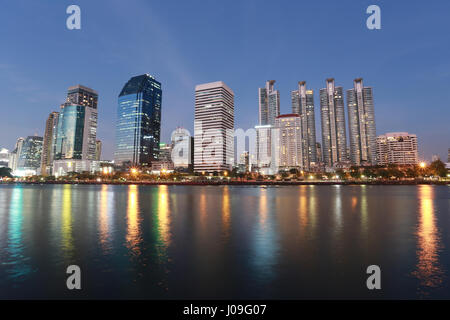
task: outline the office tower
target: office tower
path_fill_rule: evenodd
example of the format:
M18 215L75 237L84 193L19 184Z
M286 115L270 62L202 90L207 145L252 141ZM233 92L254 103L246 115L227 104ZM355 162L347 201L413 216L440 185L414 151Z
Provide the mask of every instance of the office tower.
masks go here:
M277 146L278 150L277 154L279 159L278 162L279 167L286 169L293 168L304 169L302 151L301 124L301 117L297 114L287 114L276 117L275 126L279 131L279 136Z
M316 157L316 140L315 125L314 102L314 97L313 90L306 90L306 81L298 82L298 90L293 91L291 92L292 106L292 112L295 114L299 114L301 119L302 150L304 170L310 171L311 167L315 166L317 161Z
M159 156L159 151L161 120L161 114L162 96L161 83L157 81L154 77L148 74L144 74L138 76L132 77L125 85L119 94L116 129L116 133L115 160L116 164L128 166L138 165L143 166L149 166L152 161L157 161Z
M95 159L96 161L100 161L101 159L102 148L102 144L101 140L96 140L96 146Z
M175 169L187 169L191 170L194 162L193 156L194 154L194 138L190 136L189 131L183 128L179 127L173 131L171 136L172 148L171 158Z
M66 104L71 105L79 105L92 108L97 110L98 98L98 93L90 88L81 85L77 85L68 88L68 92L66 100Z
M418 147L417 136L414 134L410 134L406 132L395 132L393 133L388 133L378 136L376 141L377 143L377 157L379 165L396 164L402 165L411 164L418 164Z
M362 78L354 79L354 88L347 90L347 101L348 111L349 131L350 153L350 159L353 164L358 166L366 164L369 165L376 165L376 132L374 110L373 91L371 87L364 87Z
M243 173L251 171L250 170L249 155L249 151L245 151L240 154L239 158L238 171Z
M10 169L11 167L13 174L17 168L19 160L19 159L22 149L25 140L23 137L19 137L16 142L14 150L12 151L10 155L9 167Z
M230 170L233 164L234 150L234 93L225 83L221 81L208 83L197 85L195 89L195 111L194 134L194 171L200 171L211 172L225 170Z
M29 136L24 140L18 159L17 167L15 171L15 175L20 176L25 176L36 175L40 167L43 141L43 137L35 136Z
M321 120L322 130L322 146L323 160L328 167L332 167L338 165L338 164L347 162L347 145L346 140L345 117L344 108L343 87L335 87L335 83L333 78L326 79L326 88L320 89Z
M450 147L448 150L448 157L447 162L450 163Z
M4 148L1 148L0 151L0 167L9 167L10 157L11 154L8 149Z
M98 94L95 90L79 85L69 88L67 100L61 107L58 119L56 139L54 143L54 160L95 160L97 123L98 114L97 107Z
M160 143L159 146L160 151L158 159L161 161L172 161L171 157L172 149L172 144Z
M275 119L280 113L280 96L279 91L274 89L275 80L270 80L266 82L266 88L258 88L259 104L259 125L274 125Z
M57 126L58 122L59 114L58 112L51 112L46 122L45 130L43 140L43 145L40 171L41 175L48 175L52 173L52 167L54 155L53 153L54 149L54 144L57 132Z

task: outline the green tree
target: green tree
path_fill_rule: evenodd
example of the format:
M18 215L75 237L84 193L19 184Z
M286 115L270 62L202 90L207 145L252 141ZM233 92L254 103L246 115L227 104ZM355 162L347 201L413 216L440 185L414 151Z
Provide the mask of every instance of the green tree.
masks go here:
M432 175L441 177L445 177L447 174L447 170L444 163L440 160L434 160L429 166L429 171Z
M5 177L12 178L11 172L11 168L3 167L1 167L0 170L0 177Z

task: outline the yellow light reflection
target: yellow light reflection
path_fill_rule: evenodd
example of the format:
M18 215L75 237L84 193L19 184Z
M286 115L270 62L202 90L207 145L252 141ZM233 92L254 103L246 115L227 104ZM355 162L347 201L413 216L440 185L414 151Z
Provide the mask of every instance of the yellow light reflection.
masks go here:
M72 253L74 248L73 246L72 223L72 210L71 212L72 206L72 185L64 185L63 192L62 218L62 248L67 258L69 258Z
M100 194L100 210L98 218L99 218L99 228L100 238L99 240L103 250L107 250L107 245L109 237L108 211L108 185L102 185L102 188Z
M307 191L307 186L303 185L299 186L300 190L299 203L299 210L298 210L300 225L301 229L303 229L307 226L308 222L308 208L307 210L308 198L306 193Z
M167 247L170 241L170 225L169 204L169 200L168 185L160 185L158 188L159 201L158 202L158 222L161 239L166 247Z
M138 195L138 189L136 185L129 185L128 192L127 220L127 232L126 239L128 248L136 255L140 255L140 250L139 246L140 240L139 210Z
M437 287L443 282L443 270L439 263L439 251L441 247L440 240L441 240L436 225L434 207L433 205L434 191L433 187L428 185L424 185L419 187L420 215L417 233L418 241L418 247L416 252L418 260L416 270L413 274L419 279L421 286L428 287ZM426 291L421 292L426 295Z
M224 235L227 239L229 237L230 227L230 222L231 224L230 217L230 206L229 187L225 186L223 190L222 205L222 222Z

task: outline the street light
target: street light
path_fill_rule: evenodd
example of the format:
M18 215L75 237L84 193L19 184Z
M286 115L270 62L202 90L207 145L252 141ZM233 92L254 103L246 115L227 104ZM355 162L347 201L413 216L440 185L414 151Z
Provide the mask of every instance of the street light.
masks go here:
M134 175L138 173L138 170L135 168L131 168L131 173Z
M426 167L426 163L425 162L421 162L420 165L421 168L425 168Z

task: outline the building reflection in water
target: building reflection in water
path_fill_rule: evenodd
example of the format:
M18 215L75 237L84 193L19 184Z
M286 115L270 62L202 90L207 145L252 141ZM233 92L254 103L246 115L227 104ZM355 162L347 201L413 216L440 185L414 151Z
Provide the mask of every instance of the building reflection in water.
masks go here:
M73 258L74 246L73 242L72 219L72 185L65 184L63 188L63 201L61 209L62 209L61 216L61 226L62 244L61 249L62 247L63 254L66 260L70 260Z
M158 188L158 231L159 237L158 241L166 250L169 245L171 239L170 228L170 223L169 200L168 185L159 185Z
M114 192L109 190L111 187L105 184L103 184L99 196L99 203L100 205L98 218L99 232L99 241L104 254L108 254L111 249L112 238L111 240L111 228L112 218L114 214L115 207L113 202Z
M139 247L141 239L140 230L139 212L138 193L138 187L135 185L129 185L128 188L127 218L127 231L126 238L127 246L134 255L140 255L140 247Z
M267 188L259 188L259 203L258 210L259 220L255 227L254 238L254 253L251 261L255 268L255 274L264 282L270 282L274 277L275 273L274 266L277 262L277 254L279 243L276 231L275 220L272 218L274 213L269 210L270 206L267 193Z
M439 252L441 251L442 247L440 236L436 224L436 220L433 202L434 200L434 190L432 186L426 185L419 186L419 195L418 193L420 210L417 231L418 246L416 251L417 257L417 262L416 269L412 274L417 277L420 283L419 293L423 295L429 294L428 289L438 287L442 284L444 272L439 262Z
M224 186L223 190L222 203L222 218L223 236L227 239L229 238L230 234L230 226L231 222L230 213L230 203L229 188L228 186Z
M15 186L12 192L10 203L9 213L8 232L7 230L8 237L6 250L7 252L7 261L1 261L1 263L10 265L10 269L8 271L8 277L12 278L16 281L23 281L25 276L31 271L31 269L27 262L27 259L24 252L23 237L23 219L24 221L23 212L23 191L22 186Z
M299 186L299 188L300 193L299 198L299 207L298 213L300 225L300 230L301 234L302 234L308 224L308 210L307 206L308 202L307 191L307 186L303 185Z

